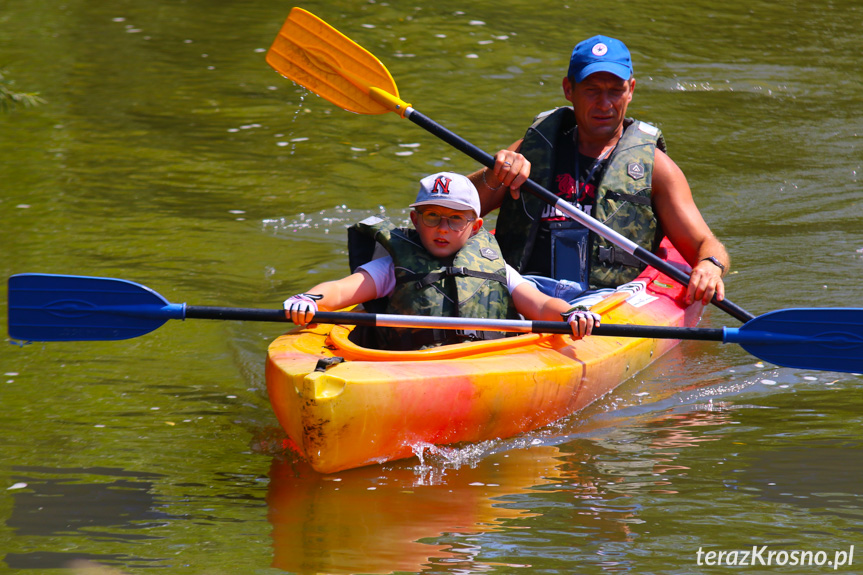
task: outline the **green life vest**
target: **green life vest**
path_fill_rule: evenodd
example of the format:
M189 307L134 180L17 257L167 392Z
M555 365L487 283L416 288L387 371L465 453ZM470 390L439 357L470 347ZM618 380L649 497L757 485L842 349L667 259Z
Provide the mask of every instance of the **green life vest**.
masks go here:
M483 230L472 236L449 264L434 257L422 245L418 233L413 229L397 227L387 219L371 217L348 228L349 260L353 269L371 260L376 245L380 245L393 259L396 283L393 293L389 297L364 305L370 311L399 314L499 319L514 319L519 317L507 288L506 267L494 236ZM377 333L377 341L370 341L367 334L363 335L363 345L393 349L413 349L446 343L454 343L468 339L491 339L504 336L498 332L479 332L469 334L456 330L442 330L399 328L374 328Z
M593 212L594 218L648 250L655 251L664 235L652 206L651 191L655 149L665 150L665 142L658 128L627 117L624 121L624 131L597 185L596 200ZM530 258L545 202L530 194L521 194L519 201L506 194L499 212L497 224L497 237L506 261L521 272ZM526 132L520 152L531 162L531 178L554 193L557 155L555 145L561 132L572 129L575 125L574 111L569 107L562 107L540 115ZM614 287L633 280L645 267L638 259L592 232L589 243L589 283L592 288ZM556 278L577 280L579 278Z

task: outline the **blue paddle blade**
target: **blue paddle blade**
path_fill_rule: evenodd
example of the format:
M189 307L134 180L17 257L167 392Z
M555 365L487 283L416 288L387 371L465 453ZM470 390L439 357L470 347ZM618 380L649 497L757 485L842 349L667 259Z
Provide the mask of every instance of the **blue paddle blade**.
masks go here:
M151 289L131 281L109 278L43 274L19 274L8 278L8 330L11 338L26 341L81 341L129 339L148 333L163 325L169 319L184 319L185 304L171 304Z
M159 294L147 287L130 281L110 278L42 274L19 274L9 278L8 301L9 336L15 339L29 341L119 340L136 337L157 329L169 319L225 319L267 321L286 321L283 310L254 310L189 306L169 303ZM828 371L863 373L863 308L800 308L774 311L755 318L738 328L725 328L721 330L643 326L601 326L596 335L711 340L738 344L754 356L779 366ZM321 312L320 316L334 316L325 323L368 323L345 321L353 314ZM609 328L617 328L622 333L610 333Z
M863 373L863 308L800 308L780 310L761 315L738 328L724 328L723 342L740 344L746 351L761 359L780 366L808 369L857 373Z

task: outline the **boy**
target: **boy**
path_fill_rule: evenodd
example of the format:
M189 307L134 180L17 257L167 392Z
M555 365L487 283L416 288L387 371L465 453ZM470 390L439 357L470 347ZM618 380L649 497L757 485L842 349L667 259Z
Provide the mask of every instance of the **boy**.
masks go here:
M504 319L523 315L526 319L556 321L563 317L571 324L573 337L579 339L591 333L593 327L600 325L600 316L593 312L572 309L566 301L545 295L502 260L495 237L483 230L479 195L471 180L456 173L442 172L423 178L410 218L415 230L396 228L384 219L370 218L354 227L387 249L391 255L360 265L352 275L338 280L321 283L308 292L290 297L284 303L287 317L297 325L312 323L316 310L335 310L381 298L387 298L387 313L473 317ZM400 330L383 328L382 345L388 349L416 349L424 346L455 342L452 332L447 337L439 332L447 330ZM480 339L494 336L479 334Z

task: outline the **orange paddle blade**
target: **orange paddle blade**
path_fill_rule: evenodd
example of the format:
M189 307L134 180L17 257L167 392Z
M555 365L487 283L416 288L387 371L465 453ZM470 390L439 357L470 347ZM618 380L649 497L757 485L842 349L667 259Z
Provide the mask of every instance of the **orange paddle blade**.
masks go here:
M390 73L376 57L325 22L314 15L296 6L291 12L268 52L266 58L267 63L282 75L346 110L362 114L381 114L391 111L402 113L408 105L398 99L398 90Z

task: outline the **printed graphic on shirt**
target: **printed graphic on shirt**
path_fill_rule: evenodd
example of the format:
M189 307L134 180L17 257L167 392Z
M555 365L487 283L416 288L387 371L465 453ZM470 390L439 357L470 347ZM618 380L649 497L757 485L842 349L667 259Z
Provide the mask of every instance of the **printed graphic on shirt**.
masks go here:
M570 173L561 174L556 177L558 188L556 195L574 206L588 215L592 215L592 210L595 203L596 191L596 187L593 183L583 184L578 183ZM547 205L543 211L541 217L543 221L563 221L567 219L567 216L553 206Z

